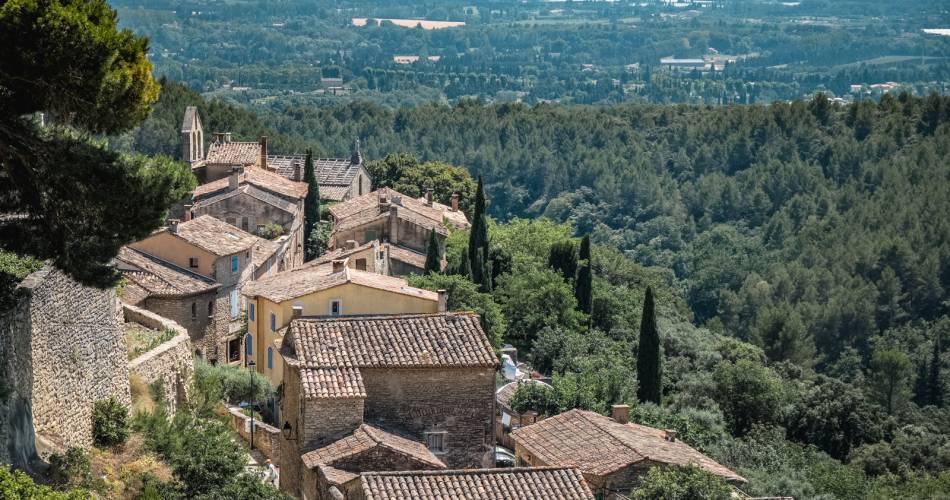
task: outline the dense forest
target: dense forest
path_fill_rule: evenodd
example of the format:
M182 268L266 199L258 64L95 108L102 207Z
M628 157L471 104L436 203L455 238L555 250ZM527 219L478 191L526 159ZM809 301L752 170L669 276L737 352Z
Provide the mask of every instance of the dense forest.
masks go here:
M860 99L881 92L869 86L892 81L921 96L934 90L946 93L950 67L950 37L924 33L922 29L943 27L947 22L945 7L937 1L784 2L737 0L698 3L642 2L510 2L493 0L428 2L370 2L361 0L327 3L303 1L116 0L122 24L150 37L156 72L210 94L259 107L306 104L338 104L355 98L393 105L417 105L432 101L477 97L494 102L522 101L531 104L550 100L585 104L642 101L665 103L759 103L808 97L819 90L849 99ZM442 29L407 28L388 23L353 26L353 18L391 18L465 22L464 26ZM706 59L711 67L668 69L659 63L662 57ZM348 90L345 96L327 93L321 77L340 77ZM417 57L415 62L393 60L397 56Z
M747 106L710 107L627 104L610 107L490 105L474 100L396 110L359 102L333 108L294 108L260 115L219 101L209 102L177 83L166 81L154 114L136 132L113 139L113 145L151 153L177 153L177 126L184 104L198 104L209 130L232 129L238 139L267 135L275 151L293 152L312 146L321 155L344 155L353 136L363 140L365 157L376 160L396 151L459 165L484 179L490 205L495 285L486 295L459 283L436 283L457 289L492 320L503 340L520 346L539 369L555 374L556 394L533 395L551 411L579 405L604 412L610 403L631 399L641 302L647 284L656 290L664 357L664 407L639 406L638 417L643 422L683 427L684 438L754 479L751 492L812 497L828 494L843 498L892 496L903 489L920 493L945 490L950 476L927 477L950 467L950 414L946 407L950 330L950 150L950 97L899 95L840 107L821 95L809 101ZM588 233L593 237L594 300L590 314L576 312L572 287L548 266L551 247ZM460 232L449 241L450 262L457 262L467 235Z

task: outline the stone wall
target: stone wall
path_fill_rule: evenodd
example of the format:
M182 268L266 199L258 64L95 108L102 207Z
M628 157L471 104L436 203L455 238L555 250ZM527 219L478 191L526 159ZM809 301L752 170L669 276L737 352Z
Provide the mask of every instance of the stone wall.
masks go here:
M161 383L164 390L163 398L172 412L187 401L187 392L191 377L194 372L192 346L188 333L183 327L172 321L149 311L124 304L123 311L125 321L136 323L151 329L162 331L168 329L178 332L176 336L153 349L130 361L128 365L129 377L136 376L147 384Z
M384 427L407 432L421 440L426 432L445 431L444 443L445 453L436 455L451 468L481 467L487 459L493 460L494 369L488 368L400 369L360 368L367 394L364 417L367 423L377 423Z
M95 401L113 397L125 404L130 403L126 345L121 326L119 304L114 289L103 290L82 286L58 270L47 267L27 277L17 289L21 297L16 307L5 316L0 327L4 369L3 379L15 387L7 396L0 411L0 427L6 429L0 448L0 456L15 465L27 468L36 454L34 434L59 447L90 446L92 442L91 413Z
M265 457L269 458L276 464L280 464L280 451L281 431L277 428L255 419L254 422L254 449L259 450ZM228 411L232 420L232 425L237 432L246 442L250 443L251 425L251 419L243 413L241 408L228 405Z

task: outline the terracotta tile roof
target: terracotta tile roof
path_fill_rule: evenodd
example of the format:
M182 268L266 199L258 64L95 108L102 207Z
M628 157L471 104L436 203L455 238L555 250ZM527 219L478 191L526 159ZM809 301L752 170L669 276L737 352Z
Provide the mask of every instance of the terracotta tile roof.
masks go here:
M424 467L445 468L445 464L437 457L422 443L389 432L369 424L363 423L353 433L330 444L304 454L301 457L306 467L313 468L322 465L332 466L341 460L375 449L383 448L407 457L419 463Z
M261 238L261 240L255 245L252 257L252 262L255 268L255 269L260 267L272 256L279 251L283 244L281 240L269 240Z
M361 475L361 484L364 496L368 500L422 499L431 500L506 500L510 499L529 500L593 500L594 496L578 470L570 468L544 467L536 468L479 469L469 470L377 472L366 472Z
M304 265L303 267L310 267L317 266L331 262L334 260L344 259L354 254L379 245L378 241L373 240L351 249L344 246L327 251L322 255Z
M203 215L189 221L178 223L177 232L170 233L184 240L217 256L227 256L248 249L259 243L262 239L216 218L207 215Z
M344 185L349 186L358 173L361 165L353 164L350 159L324 158L319 159L314 159L314 167L319 185Z
M295 180L296 167L299 166L300 175L302 180L304 173L305 155L267 155L267 165L268 169L287 179L294 181Z
M446 219L457 228L467 228L471 227L466 215L460 210L453 211L451 207L435 201L433 201L432 208L441 211ZM426 202L425 195L416 200L425 205Z
M324 200L333 201L341 201L345 199L350 190L350 185L328 185L320 184L319 187L320 198Z
M395 245L388 245L389 255L390 259L405 263L420 269L425 269L426 255ZM444 268L446 264L445 260L443 258L442 267Z
M291 181L272 172L253 166L247 166L239 179L239 185L249 184L269 192L294 200L302 199L306 196L308 188L306 183ZM194 199L200 199L214 193L225 191L229 188L229 178L226 177L197 187L193 193Z
M258 296L279 303L323 290L350 283L433 301L438 301L438 293L409 286L407 280L354 269L344 266L343 271L332 273L332 266L322 265L314 265L284 272L246 284L241 292L248 297Z
M305 367L300 369L304 396L308 399L335 398L363 398L367 396L361 375L358 369L346 367L327 367L311 368Z
M521 383L530 383L541 384L550 387L550 385L540 380L526 379L509 383L496 390L496 403L510 413L515 413L512 409L509 402L511 397L512 397Z
M361 165L352 164L350 159L314 158L314 168L322 199L337 201L343 200L348 192L353 181L359 172ZM268 168L287 179L293 180L299 164L301 179L304 174L305 155L269 155L267 158Z
M116 258L118 268L126 279L137 284L148 292L150 296L170 297L195 295L215 290L219 285L210 279L134 249L127 247L121 247Z
M590 411L574 409L515 430L510 434L515 442L546 464L551 465L576 467L586 474L605 476L643 460L680 466L694 464L729 481L746 482L742 477L679 440L672 442L666 440L664 431L632 423L622 424L602 415Z
M206 162L213 164L244 165L255 165L259 160L261 150L259 142L212 142L209 147L206 157Z
M415 199L402 194L389 188L382 188L376 191L336 204L329 209L335 221L335 229L346 229L360 226L384 217L388 217L388 210L396 209L397 217L427 229L434 229L441 234L447 234L444 222L443 212L433 207L429 207ZM380 199L381 194L389 201L389 208L380 208Z
M325 465L318 465L317 467L320 473L330 485L343 485L351 481L359 479L360 475Z
M499 362L475 313L435 313L357 317L298 319L291 322L289 327L295 359L302 367L315 368L342 367L494 367Z

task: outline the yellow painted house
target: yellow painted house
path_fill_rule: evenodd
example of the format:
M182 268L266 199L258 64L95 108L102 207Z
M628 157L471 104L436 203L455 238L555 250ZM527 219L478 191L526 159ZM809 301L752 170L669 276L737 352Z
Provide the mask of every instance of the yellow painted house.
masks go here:
M245 285L242 292L248 301L248 332L245 341L244 355L256 363L257 371L269 377L275 386L281 384L283 371L279 350L285 328L295 316L322 317L363 315L432 313L445 311L448 297L444 291L434 292L409 286L406 280L351 268L345 259L284 272ZM244 365L248 360L242 359Z

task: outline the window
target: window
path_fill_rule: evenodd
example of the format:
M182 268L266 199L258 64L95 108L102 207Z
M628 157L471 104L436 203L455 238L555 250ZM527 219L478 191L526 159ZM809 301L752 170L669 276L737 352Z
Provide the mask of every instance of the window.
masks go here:
M342 313L342 302L337 299L330 301L329 315L334 316L340 316Z
M248 333L245 337L245 356L249 357L249 356L253 355L253 337Z
M239 311L239 294L237 290L231 290L229 299L230 305L230 313L232 319L237 318Z
M271 312L270 317L270 327L271 331L276 331L276 327L277 323L276 318L276 314Z
M189 260L189 267L192 268L198 268L199 266L199 261L197 257L190 257Z
M377 256L377 260L381 260L380 261L384 260L385 256L385 254L383 250L381 248L378 252Z
M247 231L249 230L249 221L248 217L242 217L242 221L241 226L242 230Z
M228 361L231 362L240 361L240 350L241 338L236 338L228 341Z
M248 313L249 320L253 321L255 318L255 304L250 302L249 307L249 315Z
M360 258L356 260L356 269L365 271L367 268L366 258Z
M233 273L237 273L239 268L239 259L237 255L233 255L231 258L231 272Z
M445 432L431 432L429 433L425 433L426 443L429 450L434 453L444 453L445 449Z
M192 302L191 305L191 315L193 319L196 318L197 314L197 307L195 302Z
M268 347L267 352L267 368L269 369L273 369L273 349L272 347Z
M208 309L208 317L212 317L214 313L214 302L213 300L208 302L207 311Z

